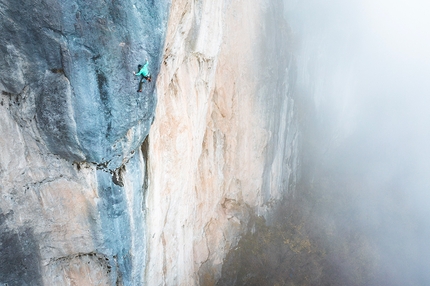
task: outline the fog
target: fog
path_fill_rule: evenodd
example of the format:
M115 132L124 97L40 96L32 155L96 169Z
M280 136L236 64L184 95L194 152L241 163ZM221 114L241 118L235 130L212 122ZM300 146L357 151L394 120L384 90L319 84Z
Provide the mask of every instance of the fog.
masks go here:
M348 222L369 241L376 262L374 267L375 275L369 283L377 285L430 285L430 66L430 2L423 0L363 0L359 1L323 0L285 1L285 14L293 34L297 68L296 97L305 97L312 106L312 114L307 114L313 131L308 134L310 140L319 144L310 144L302 150L309 156L311 162L303 171L311 175L308 179L313 181L318 173L330 178L333 186L341 178L345 197L349 197L348 204L352 217Z

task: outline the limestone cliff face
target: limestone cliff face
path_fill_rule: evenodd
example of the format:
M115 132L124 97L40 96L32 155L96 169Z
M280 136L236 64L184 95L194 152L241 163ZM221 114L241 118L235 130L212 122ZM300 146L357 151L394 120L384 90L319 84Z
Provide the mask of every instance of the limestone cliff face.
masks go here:
M153 84L145 85L146 89L143 94L136 93L137 85L129 83L133 77L132 72L146 57L150 60L153 73L157 74L160 51L165 36L161 31L167 8L163 1L156 5L145 5L141 2L117 1L109 3L102 1L71 1L65 2L48 0L24 2L6 1L2 6L2 56L0 64L2 68L2 76L1 80L3 95L8 95L18 101L22 99L34 100L34 113L37 124L45 143L51 152L71 161L84 161L107 165L111 170L121 166L147 135L154 107Z
M0 129L2 133L0 141L0 284L16 285L139 285L143 283L143 271L145 267L145 250L143 201L144 163L140 146L147 135L154 116L156 101L154 87L164 41L169 1L159 1L149 3L138 1L63 1L51 0L17 1L1 0L0 5ZM149 60L154 81L146 85L143 93L137 93L137 83L132 73L145 58Z
M225 255L251 225L250 217L263 214L268 220L277 203L296 182L298 135L291 88L293 60L289 52L290 38L284 19L282 1L254 0L208 1L168 1L42 0L22 1L0 0L0 132L0 284L23 285L212 285L219 279ZM143 93L136 92L138 82L131 73L145 58L149 59L153 81L145 84ZM149 132L148 142L142 144Z
M163 61L157 85L160 96L156 112L157 116L149 135L149 188L147 199L148 263L146 271L149 285L212 285L220 278L223 258L248 227L248 222L252 214L263 215L270 219L271 210L294 183L297 166L297 135L294 105L290 90L292 58L289 52L290 39L283 15L282 1L183 1L173 1L171 9Z

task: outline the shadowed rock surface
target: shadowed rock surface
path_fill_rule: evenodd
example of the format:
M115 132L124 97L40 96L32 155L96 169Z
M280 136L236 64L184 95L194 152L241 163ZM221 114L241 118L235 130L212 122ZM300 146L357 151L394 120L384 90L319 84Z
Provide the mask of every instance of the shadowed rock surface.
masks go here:
M42 132L42 137L52 153L73 161L86 161L104 165L110 169L116 169L130 157L130 153L139 146L147 135L154 116L156 100L154 90L164 37L164 26L166 21L168 1L159 1L151 4L140 1L71 1L1 1L1 32L0 63L2 75L0 80L2 92L34 101L34 110L38 127ZM131 72L137 70L137 65L144 62L147 57L149 62L154 81L145 84L143 93L137 93L137 82Z
M140 146L148 134L153 121L157 98L155 88L164 41L170 1L106 1L102 0L82 1L41 0L23 1L0 0L0 133L0 195L0 285L143 285L145 269L144 186L145 163ZM145 82L143 93L137 93L138 79L132 74L146 57L149 61L153 82Z
M9 229L4 223L7 217L13 216L13 210L5 214L0 212L0 278L1 282L9 283L9 285L42 285L42 279L40 271L40 255L37 249L37 241L31 228L22 228L15 230Z

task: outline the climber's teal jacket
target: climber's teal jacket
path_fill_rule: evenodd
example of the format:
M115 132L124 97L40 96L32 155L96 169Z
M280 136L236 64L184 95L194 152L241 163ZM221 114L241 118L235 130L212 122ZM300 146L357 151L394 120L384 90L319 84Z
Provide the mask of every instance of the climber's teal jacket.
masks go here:
M142 76L147 77L149 75L148 66L149 64L147 60L146 62L142 68L141 68L139 72L135 74L136 76L140 75L144 75Z

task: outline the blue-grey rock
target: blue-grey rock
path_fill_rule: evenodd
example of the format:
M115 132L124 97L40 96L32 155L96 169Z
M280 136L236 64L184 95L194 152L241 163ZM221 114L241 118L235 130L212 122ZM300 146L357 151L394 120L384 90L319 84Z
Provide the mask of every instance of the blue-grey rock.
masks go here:
M76 265L93 264L94 277L102 273L111 285L143 285L146 259L143 176L144 163L140 146L148 134L153 120L157 100L155 86L161 60L170 1L82 0L0 0L0 102L6 126L22 132L5 137L4 142L14 141L23 153L12 164L7 160L15 150L6 149L0 169L1 179L11 179L14 172L8 168L22 168L21 177L5 186L0 181L0 189L3 201L6 195L24 204L29 204L38 196L34 208L43 211L22 222L24 226L14 226L16 219L11 219L14 210L20 218L27 210L14 202L4 203L5 210L0 210L0 285L40 285L55 281L69 281L68 270L74 273ZM64 177L66 182L74 182L73 172L85 187L96 187L97 198L94 204L89 204L88 217L82 218L83 225L87 225L86 219L91 220L91 241L83 243L85 237L79 237L83 245L73 250L51 245L58 217L51 217L40 197L40 188ZM144 60L148 59L153 82L145 82L142 93L137 92L139 81L133 73ZM90 170L94 170L94 185L86 185L91 179ZM54 201L56 197L54 191L46 196ZM41 152L37 160L32 152ZM72 166L78 166L75 174ZM14 143L1 145L8 147Z
M40 256L38 246L32 228L20 228L17 230L12 230L7 227L5 223L9 218L13 216L13 210L5 214L0 210L0 285L42 285L42 280L40 268Z
M143 162L141 154L135 154L119 172L117 176L121 177L121 182L127 182L127 187L121 186L113 181L110 173L101 169L97 171L97 180L101 202L97 205L101 220L103 243L99 250L107 256L112 270L111 275L112 283L119 280L120 285L144 285L143 271L145 267L146 252L143 210L143 195L142 188L144 180L142 170L144 170Z
M51 152L71 161L86 161L102 165L111 170L117 169L130 158L132 151L139 147L148 133L153 120L156 103L155 83L158 71L164 40L169 4L169 0L155 1L114 1L94 0L90 1L76 0L71 1L51 0L14 1L5 0L0 3L0 12L2 16L0 20L0 88L6 94L21 94L27 86L30 94L34 97L37 125L44 141ZM150 71L153 79L151 83L145 82L142 94L137 92L138 80L132 73L147 58L150 63Z

